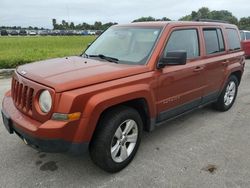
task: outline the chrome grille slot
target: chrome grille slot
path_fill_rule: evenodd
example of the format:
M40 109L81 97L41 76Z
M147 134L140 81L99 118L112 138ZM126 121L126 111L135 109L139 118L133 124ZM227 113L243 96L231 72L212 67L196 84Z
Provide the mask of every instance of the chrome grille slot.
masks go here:
M19 82L18 91L18 101L17 105L20 105L21 103L22 96L22 92L23 84L20 84Z
M29 87L25 86L24 86L22 94L22 97L21 102L22 100L21 104L21 108L22 108L26 107L27 99L27 88Z

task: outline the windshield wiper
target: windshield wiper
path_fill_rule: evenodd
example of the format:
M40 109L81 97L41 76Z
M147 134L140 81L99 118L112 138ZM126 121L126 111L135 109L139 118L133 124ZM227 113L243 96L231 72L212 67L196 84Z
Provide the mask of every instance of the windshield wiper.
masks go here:
M110 62L118 63L119 61L119 59L112 57L106 56L102 54L94 55L88 55L86 54L87 57L98 57L98 58L106 60Z
M88 55L86 53L81 53L83 54L79 55L85 58L88 58Z

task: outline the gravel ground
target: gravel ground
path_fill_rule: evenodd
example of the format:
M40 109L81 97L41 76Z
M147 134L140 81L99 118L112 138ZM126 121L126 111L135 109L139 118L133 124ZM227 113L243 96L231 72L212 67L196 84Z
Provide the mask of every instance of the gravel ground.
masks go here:
M249 114L250 110L250 60L248 60L242 82L240 86L237 100L234 106L230 111L223 113L215 111L208 107L194 112L170 122L165 125L158 128L153 132L143 134L142 142L139 150L133 162L124 170L116 174L109 174L101 170L92 163L88 153L81 156L74 156L67 154L51 154L38 152L27 146L16 136L9 135L3 126L2 121L0 121L0 187L71 187L179 187L191 188L210 187L216 187L220 188L227 187L244 187L248 188L250 185L250 118ZM2 100L4 92L8 90L10 86L10 79L0 79L0 100Z

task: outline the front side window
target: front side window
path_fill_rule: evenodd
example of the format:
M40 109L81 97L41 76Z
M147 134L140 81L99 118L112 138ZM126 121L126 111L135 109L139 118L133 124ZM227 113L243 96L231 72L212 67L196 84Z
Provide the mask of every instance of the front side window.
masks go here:
M85 55L90 58L93 57L98 58L98 56L103 57L105 56L114 58L118 60L117 63L141 65L146 64L147 60L149 57L152 51L161 32L161 28L130 27L112 27L106 31L85 51Z
M206 54L212 54L225 51L225 48L224 41L221 29L211 28L207 28L203 29L203 30L205 42Z
M239 38L237 30L235 29L227 28L229 29L226 29L228 37L229 46L229 50L237 50L241 49L240 39Z
M187 53L187 58L194 58L199 57L200 54L199 47L198 33L196 29L182 29L184 30L179 30L173 31L167 43L166 47L164 51L164 55L165 57L168 52L181 51L186 51Z

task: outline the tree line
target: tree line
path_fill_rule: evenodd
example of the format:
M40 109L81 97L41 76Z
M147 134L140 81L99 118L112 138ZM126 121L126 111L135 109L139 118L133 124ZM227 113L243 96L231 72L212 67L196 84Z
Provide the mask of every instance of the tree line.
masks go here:
M75 25L74 22L67 22L64 20L63 19L61 23L57 23L57 21L56 19L52 19L52 23L54 31L55 30L104 30L113 25L116 25L117 23L110 22L103 24L99 21L97 21L92 25L85 22L84 22L81 24L79 24Z
M209 8L205 7L203 7L198 10L199 11L192 11L191 14L185 16L179 19L181 21L188 21L200 19L206 19L219 20L226 21L229 23L237 25L241 30L250 30L250 16L241 18L238 20L230 11L224 10L216 11L218 10L212 10L212 12Z
M16 26L0 26L0 29L7 30L5 29L18 30L45 30L45 28L41 27L34 27L30 26L26 27Z
M183 16L178 20L183 21L192 21L200 19L209 19L226 21L239 27L239 29L246 30L250 30L250 16L241 18L238 20L230 11L226 10L212 10L212 12L209 8L205 7L201 7L198 11L193 11L188 15ZM104 30L113 25L117 24L118 23L114 22L103 23L99 21L94 22L94 24L89 24L85 22L84 22L80 24L76 24L73 22L68 22L64 20L63 20L59 23L56 19L52 19L52 23L54 31L55 30ZM156 21L170 21L172 20L166 17L160 18L156 18L149 16L147 17L142 17L134 20L131 22L135 22ZM26 29L32 30L45 29L43 28L34 27L28 26L30 27L24 28L15 26L13 27L0 27L0 29L19 29L17 30Z
M179 21L196 21L200 19L207 19L216 20L225 21L229 23L237 25L241 30L250 30L250 16L241 18L238 20L230 11L224 10L218 10L220 11L214 10L210 11L210 9L206 7L202 7L197 11L192 11L191 14L184 16L179 19ZM153 21L170 21L170 19L165 17L161 19L158 19L150 16L148 17L142 17L133 21L134 22Z
M209 8L205 7L201 7L198 11L193 11L188 15L184 16L179 19L179 21L195 21L201 19L208 19L225 21L229 23L237 25L239 29L246 30L250 30L250 16L241 18L238 20L236 16L233 15L230 11L226 10L222 10L216 11L218 10L212 10L212 12ZM79 29L86 30L90 29L91 30L104 30L113 25L118 24L116 23L111 22L103 24L102 23L97 21L92 25L88 24L84 22L84 23L76 25L72 22L69 23L64 20L63 19L61 23L57 23L56 19L52 19L53 28L56 29L74 29L78 30ZM172 20L166 17L160 18L155 18L151 16L147 16L149 17L143 17L133 20L132 22L163 21L170 21Z
M93 24L92 25L85 22L84 22L81 24L79 24L75 25L74 22L68 22L64 20L61 21L61 23L58 23L56 19L52 19L52 23L54 31L55 30L105 30L109 27L113 25L119 24L115 22L113 22L103 23L99 21L97 21ZM142 17L135 20L133 22L151 21L170 21L170 19L165 17L164 17L160 19L156 19L150 16L148 17Z

